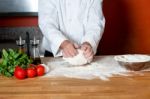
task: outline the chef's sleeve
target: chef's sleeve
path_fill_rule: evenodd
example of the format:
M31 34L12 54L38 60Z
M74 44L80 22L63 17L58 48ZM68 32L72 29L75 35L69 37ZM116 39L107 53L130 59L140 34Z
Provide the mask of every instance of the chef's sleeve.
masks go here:
M63 35L59 29L59 25L58 21L59 23L56 7L56 1L54 0L39 0L39 9L38 7L39 13L38 12L39 16L39 26L44 36L47 40L51 49L50 49L52 52L54 56L58 56L56 55L60 52L59 48L61 44L64 40L67 40L67 38Z
M103 17L102 6L102 0L93 0L90 5L91 5L89 9L89 12L87 18L88 16L87 21L87 23L85 27L85 34L83 38L81 43L87 42L91 44L89 45L91 45L94 52L94 54L96 54L98 45L101 38L104 30L105 20L104 15Z

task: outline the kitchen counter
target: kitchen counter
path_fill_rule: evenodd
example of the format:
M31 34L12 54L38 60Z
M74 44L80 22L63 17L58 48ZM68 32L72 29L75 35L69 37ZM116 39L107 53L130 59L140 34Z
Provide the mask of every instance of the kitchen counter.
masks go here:
M14 78L8 78L0 76L0 99L136 99L149 99L150 95L150 72L141 72L141 74L135 74L132 76L115 76L110 78L110 81L104 81L99 79L87 80L78 79L66 78L60 77L62 78L51 78L39 77L22 80L18 80ZM45 64L49 58L44 58L42 60Z

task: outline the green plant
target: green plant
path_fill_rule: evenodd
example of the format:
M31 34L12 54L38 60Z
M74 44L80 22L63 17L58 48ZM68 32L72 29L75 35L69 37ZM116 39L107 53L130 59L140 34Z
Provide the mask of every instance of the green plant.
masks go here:
M28 65L32 63L32 61L27 55L27 54L19 52L18 50L9 49L7 50L3 49L2 52L2 59L0 63L0 74L5 76L8 77L12 77L14 75L14 71L16 66L20 66L22 68L27 68Z

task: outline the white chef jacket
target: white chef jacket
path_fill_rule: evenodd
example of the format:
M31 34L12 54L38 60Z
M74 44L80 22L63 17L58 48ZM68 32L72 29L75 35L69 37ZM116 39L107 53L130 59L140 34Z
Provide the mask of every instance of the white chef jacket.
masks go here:
M89 42L91 45L93 49L94 53L96 53L97 47L100 40L102 36L104 28L105 20L105 19L102 12L102 0L39 0L39 26L44 36L43 38L42 47L43 48L48 51L52 52L55 57L60 56L62 56L62 52L59 47L64 40L69 40L80 45L84 42Z

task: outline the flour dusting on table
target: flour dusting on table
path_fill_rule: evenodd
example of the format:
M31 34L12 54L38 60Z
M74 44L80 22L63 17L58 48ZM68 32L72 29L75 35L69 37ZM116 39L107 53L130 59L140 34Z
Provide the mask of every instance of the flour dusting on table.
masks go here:
M47 65L50 69L50 71L44 76L49 77L68 77L73 78L86 79L90 79L99 78L103 80L109 80L109 77L112 77L114 75L122 75L127 76L126 72L128 71L124 68L120 66L119 65L116 61L114 61L113 57L105 57L103 58L95 58L93 62L89 64L81 66L71 66L66 62L62 59L61 58L51 61L49 61Z

